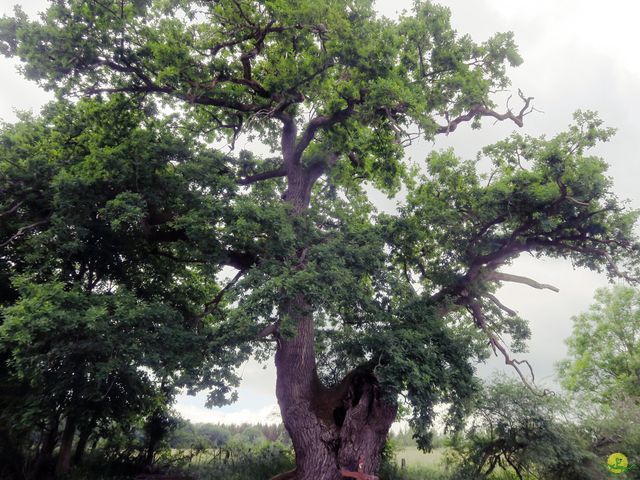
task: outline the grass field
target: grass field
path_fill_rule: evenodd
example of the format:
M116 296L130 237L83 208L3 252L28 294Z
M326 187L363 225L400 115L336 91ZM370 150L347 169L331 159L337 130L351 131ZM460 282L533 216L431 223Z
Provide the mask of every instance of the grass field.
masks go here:
M398 465L401 465L401 461L404 457L407 466L411 467L416 466L425 466L434 467L439 466L440 463L445 450L444 448L437 448L428 453L425 453L417 449L417 447L403 447L397 450L395 457Z

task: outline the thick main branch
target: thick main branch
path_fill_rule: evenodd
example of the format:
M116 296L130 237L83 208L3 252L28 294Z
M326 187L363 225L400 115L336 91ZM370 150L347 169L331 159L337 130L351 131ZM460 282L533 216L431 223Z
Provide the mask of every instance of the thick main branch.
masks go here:
M295 157L299 160L306 149L314 138L316 133L320 129L325 129L344 121L350 117L355 111L355 105L360 102L354 99L349 99L346 107L337 111L330 115L319 116L312 119L308 124L297 143L295 150Z
M281 177L286 176L286 168L282 167L277 169L269 171L263 172L248 176L238 180L236 183L241 186L246 186L250 185L259 181Z

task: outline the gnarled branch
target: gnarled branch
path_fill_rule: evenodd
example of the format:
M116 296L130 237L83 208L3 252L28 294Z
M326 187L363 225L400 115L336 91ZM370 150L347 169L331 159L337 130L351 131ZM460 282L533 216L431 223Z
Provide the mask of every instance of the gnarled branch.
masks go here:
M459 124L469 121L477 117L493 117L500 121L507 120L511 120L519 127L523 127L523 118L533 110L531 103L534 97L525 97L519 89L519 95L525 104L516 116L509 108L505 113L499 113L483 105L477 105L472 108L466 113L459 116L452 120L448 120L447 125L439 126L436 131L437 134L448 134L456 130Z
M503 304L495 295L486 292L485 296L491 300L496 306L507 313L508 315L513 316L517 316L517 312Z
M295 156L296 160L299 160L305 150L313 139L318 129L322 129L330 127L347 119L354 113L356 104L361 102L354 99L348 99L346 107L333 113L334 114L320 116L313 118L308 124L297 144L295 150Z
M476 324L487 336L491 347L496 356L499 350L507 365L511 366L519 376L526 387L533 393L537 395L542 395L534 388L535 378L533 369L530 363L526 360L520 360L512 358L506 348L498 338L495 333L491 331L486 322L485 316L479 303L475 300L470 300L465 304L474 318ZM521 369L520 365L527 365L531 376L531 381L529 381Z

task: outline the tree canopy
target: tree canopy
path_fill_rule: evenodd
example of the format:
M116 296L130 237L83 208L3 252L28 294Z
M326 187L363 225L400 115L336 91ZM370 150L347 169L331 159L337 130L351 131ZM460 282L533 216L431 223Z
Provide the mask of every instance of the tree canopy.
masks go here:
M2 254L0 351L3 361L1 426L14 433L10 443L21 444L37 424L46 430L63 418L73 418L78 430L110 430L114 421L122 426L155 410L158 403L170 401L179 386L191 389L211 388L211 400L221 403L231 401L236 380L233 370L247 353L223 349L225 326L201 322L203 297L219 294L214 278L215 268L204 264L190 265L179 258L180 250L166 250L164 244L178 245L180 236L166 227L176 216L196 234L200 217L214 218L216 186L199 173L200 166L210 167L217 161L214 156L191 157L188 143L173 136L167 122L154 119L150 109L138 109L127 99L115 97L108 101L82 101L75 105L57 102L47 107L40 118L25 117L15 125L5 125L0 133L3 157L0 167L2 197ZM206 198L192 186L195 177L207 191ZM189 252L194 256L198 246L192 245Z

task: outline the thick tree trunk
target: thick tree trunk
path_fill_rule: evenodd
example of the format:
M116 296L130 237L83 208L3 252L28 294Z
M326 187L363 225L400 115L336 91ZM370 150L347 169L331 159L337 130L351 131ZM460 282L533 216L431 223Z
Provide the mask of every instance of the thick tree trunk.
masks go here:
M43 438L40 449L33 463L33 466L26 478L35 480L49 478L53 472L53 453L57 443L59 422L60 418L58 414L54 414L49 421L45 432L43 432Z
M60 443L60 448L56 468L56 475L60 476L67 473L69 471L71 464L73 442L76 429L75 424L75 419L71 416L67 416L64 429Z
M80 465L84 457L85 452L88 441L91 434L91 429L85 428L80 431L79 437L73 457L73 465Z
M365 368L359 368L350 373L340 384L330 388L324 387L317 377L313 341L313 318L303 297L299 296L287 304L285 314L298 322L297 335L291 340L281 339L276 355L277 379L276 391L284 424L291 437L296 455L296 471L278 478L301 480L341 480L340 468L356 471L359 456L363 456L365 460L365 473L373 474L378 469L380 456L387 434L396 414L396 407L384 401L375 377L371 371Z
M303 294L298 294L282 303L280 314L297 327L294 338L279 337L275 360L277 372L276 392L284 424L292 440L296 458L296 469L273 478L279 480L341 480L340 468L356 471L359 457L363 456L365 460L365 473L374 473L377 469L382 448L396 413L396 404L387 404L381 396L378 383L372 371L362 368L354 370L338 385L328 388L321 384L317 374L315 358L313 308ZM293 215L303 215L309 205L311 190L322 169L307 169L298 163L299 159L291 158L291 146L283 141L284 156L287 167L287 190L283 198L293 206ZM305 267L304 252L300 252L297 260L300 269Z

